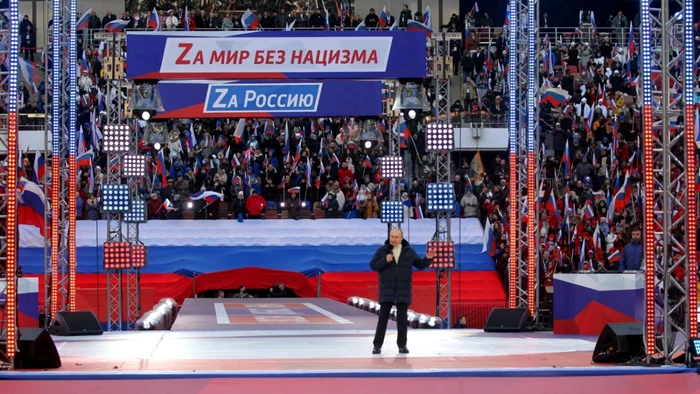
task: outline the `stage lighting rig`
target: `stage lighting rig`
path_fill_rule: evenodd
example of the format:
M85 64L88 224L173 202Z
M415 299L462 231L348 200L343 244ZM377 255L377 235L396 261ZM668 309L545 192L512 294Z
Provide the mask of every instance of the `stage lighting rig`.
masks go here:
M128 212L130 208L129 186L125 184L108 184L103 186L103 206L102 210L105 212L112 212L116 213L121 212Z
M131 244L128 242L105 242L103 245L103 268L107 270L116 269L127 269L131 268Z
M451 212L454 210L455 196L454 185L451 183L431 183L427 185L427 212Z
M147 215L146 202L142 200L131 200L130 209L124 213L124 222L129 223L147 223Z
M103 145L103 151L106 153L126 153L130 151L130 138L131 140L129 125L123 124L109 124L104 126Z
M434 251L435 255L433 259L433 262L429 268L433 268L446 269L444 268L455 269L454 243L451 241L431 241L427 243L427 249Z
M147 249L145 245L139 244L134 244L131 248L132 268L143 268L147 267Z
M125 155L122 159L122 177L129 177L140 178L145 177L147 173L146 168L146 157L142 155Z
M402 178L404 174L404 167L403 158L399 156L385 156L381 158L381 171L383 176L387 178Z
M398 223L404 223L404 218L403 203L400 201L383 201L381 204L380 215L381 219L381 223L389 224Z
M159 112L165 111L164 110L158 87L156 83L143 83L135 86L132 92L130 107L131 107L133 116L144 121L149 121Z
M454 150L454 130L452 124L443 124L431 123L427 125L426 138L426 151L437 151L442 152Z

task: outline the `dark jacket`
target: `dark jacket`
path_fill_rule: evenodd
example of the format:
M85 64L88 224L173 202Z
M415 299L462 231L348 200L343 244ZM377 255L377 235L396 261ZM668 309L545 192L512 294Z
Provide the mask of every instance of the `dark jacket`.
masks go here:
M391 253L393 248L387 239L384 245L377 250L370 263L370 268L379 273L379 303L389 302L396 303L405 303L410 305L412 301L412 274L414 266L419 269L424 269L429 267L433 259L420 258L413 248L409 244L406 240L402 240L402 249L399 258L398 265L393 263L391 264L387 263L386 256Z

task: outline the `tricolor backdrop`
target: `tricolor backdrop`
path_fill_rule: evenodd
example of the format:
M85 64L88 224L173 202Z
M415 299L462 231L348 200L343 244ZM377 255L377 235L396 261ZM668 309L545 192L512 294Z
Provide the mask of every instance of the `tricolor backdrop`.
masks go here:
M208 32L184 31L180 32L127 32L127 44L129 51L128 78L133 80L144 79L160 80L165 79L286 79L290 78L313 79L359 79L366 78L377 79L420 78L425 76L425 36L424 32L402 31L334 31L330 32L304 31L278 31Z

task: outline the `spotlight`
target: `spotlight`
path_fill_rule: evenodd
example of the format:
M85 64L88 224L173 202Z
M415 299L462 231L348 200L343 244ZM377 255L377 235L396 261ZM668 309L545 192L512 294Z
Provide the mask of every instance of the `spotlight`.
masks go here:
M386 201L382 202L380 211L381 223L404 223L404 218L403 203L400 201Z
M133 268L145 268L147 265L147 250L145 245L139 244L134 244L131 249L132 265Z
M399 156L385 156L381 158L381 171L383 176L387 178L402 178L404 169L403 158Z
M108 184L103 186L103 205L102 210L105 212L127 212L130 208L129 186L120 184Z
M154 148L156 151L160 151L161 147L161 144L157 142L154 144Z
M125 155L122 159L122 167L123 165L122 174L123 177L131 177L140 178L146 176L146 157L141 155Z
M452 124L443 124L431 123L427 126L426 139L426 151L450 151L454 149L454 130Z
M306 203L304 200L301 204L301 207L306 207Z
M429 318L427 315L421 314L418 320L419 324L426 324L428 322Z
M375 307L375 303L374 301L370 301L368 307L369 305L369 310L373 312L373 311Z
M453 183L431 183L427 185L427 212L452 212L454 209L455 195Z
M362 307L365 303L365 300L361 298L360 298L358 302L358 306Z
M450 241L431 241L427 243L427 247L430 251L431 248L435 253L433 260L433 264L431 264L430 268L446 268L451 269L455 268L454 242Z
M371 149L372 145L372 142L370 141L365 141L364 146L367 149Z
M435 317L431 317L428 321L428 323L427 323L429 327L435 327L436 323L436 319Z
M129 269L131 266L131 244L128 242L105 242L103 245L103 268L108 270L113 269Z
M416 315L413 311L409 311L407 314L407 318L408 322L412 322L416 319Z
M357 305L359 301L357 297L351 297L350 300L350 302L352 306L356 306Z
M124 124L120 124L118 125L105 125L103 139L103 151L107 153L126 153L130 151L130 140L131 138L128 125Z
M285 207L285 203L283 202L281 202L280 205L281 208L284 208Z
M192 209L193 207L193 203L191 202L187 202L186 206L187 206L188 209Z
M415 110L412 109L408 111L408 118L412 120L416 118L417 114Z
M146 202L142 200L131 200L131 205L129 210L123 214L123 218L125 222L130 223L147 223L147 217Z
M151 113L148 111L143 111L141 114L142 120L146 121L150 120L151 116Z

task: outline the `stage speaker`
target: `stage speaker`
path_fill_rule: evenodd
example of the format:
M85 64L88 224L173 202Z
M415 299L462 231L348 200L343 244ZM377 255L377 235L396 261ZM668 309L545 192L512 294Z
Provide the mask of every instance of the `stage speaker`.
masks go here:
M58 312L50 327L49 331L51 335L62 336L101 335L104 333L98 320L91 311L79 311L77 312Z
M623 323L607 324L602 331L596 344L593 354L592 361L598 363L604 363L625 362L645 355L645 350L643 336L643 323Z
M19 328L18 349L14 359L14 367L18 369L42 369L57 368L61 367L61 361L56 347L50 335L46 330L37 328ZM1 351L5 352L6 348L3 343ZM1 361L6 362L8 361L0 357ZM4 341L4 335L2 339Z
M519 332L524 330L527 322L530 317L528 309L495 308L490 313L486 321L484 328L484 332Z

